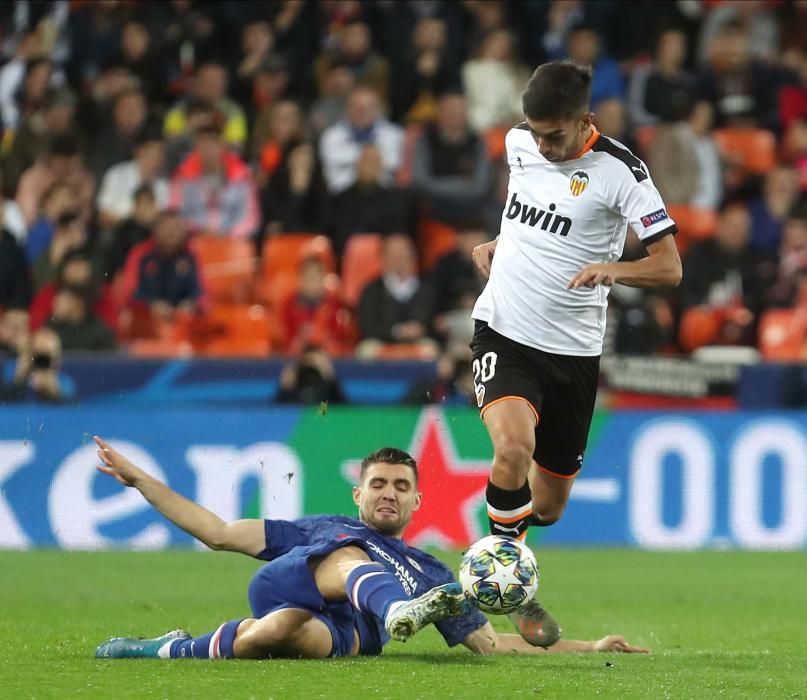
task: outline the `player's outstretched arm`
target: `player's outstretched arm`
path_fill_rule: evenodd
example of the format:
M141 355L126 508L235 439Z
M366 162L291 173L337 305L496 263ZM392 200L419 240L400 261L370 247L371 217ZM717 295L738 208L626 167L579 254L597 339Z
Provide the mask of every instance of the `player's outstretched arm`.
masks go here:
M627 262L597 263L589 265L580 270L568 283L568 288L593 287L599 284L609 286L617 283L634 287L676 286L681 282L682 271L681 262L673 236L669 235L647 246L648 256L639 260Z
M267 548L263 520L253 519L226 522L210 511L182 496L132 463L97 435L94 440L98 446L97 454L104 466L98 466L99 471L113 477L124 486L136 488L153 507L170 521L212 549L238 552L254 556Z
M484 655L509 653L514 654L571 653L596 652L649 653L649 650L631 645L622 637L618 635L610 635L596 641L570 640L561 640L547 648L531 645L518 634L504 634L496 632L488 622L487 624L471 633L463 640L463 644L474 653Z

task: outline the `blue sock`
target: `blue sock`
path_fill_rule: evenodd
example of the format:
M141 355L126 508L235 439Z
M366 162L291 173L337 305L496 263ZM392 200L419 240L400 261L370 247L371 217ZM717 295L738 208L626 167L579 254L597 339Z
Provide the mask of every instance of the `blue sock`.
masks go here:
M191 639L172 641L169 650L170 658L235 658L233 647L238 626L244 619L239 619L222 624L214 632Z
M370 613L383 622L392 605L410 600L396 576L387 570L380 563L369 563L357 567L349 573L346 585L346 592L353 607L360 611Z

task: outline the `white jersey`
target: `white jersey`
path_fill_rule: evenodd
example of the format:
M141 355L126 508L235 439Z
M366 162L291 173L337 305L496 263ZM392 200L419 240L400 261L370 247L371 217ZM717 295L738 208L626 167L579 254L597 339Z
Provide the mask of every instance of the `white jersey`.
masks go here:
M595 132L582 155L570 161L550 162L543 157L525 123L512 128L505 138L510 174L508 193L489 280L474 307L473 316L509 339L557 355L597 356L602 352L609 287L567 289L568 282L587 264L617 261L622 255L628 224L646 245L677 231L643 162L618 142Z

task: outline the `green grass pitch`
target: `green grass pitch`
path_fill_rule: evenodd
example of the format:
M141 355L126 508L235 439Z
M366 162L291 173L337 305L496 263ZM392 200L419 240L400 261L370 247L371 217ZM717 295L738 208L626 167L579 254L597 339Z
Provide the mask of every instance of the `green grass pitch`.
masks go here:
M591 654L475 658L463 648L447 649L434 630L426 630L406 644L390 643L382 657L318 661L104 661L93 659L94 648L101 640L113 635L154 636L178 626L200 635L222 622L249 614L244 591L257 563L236 555L195 552L130 553L0 552L0 699L43 698L163 698L358 699L469 698L798 698L807 697L807 612L807 553L655 553L615 550L547 550L538 552L543 571L542 598L562 623L568 638L594 638L616 632L654 651L650 656ZM507 620L493 620L507 630ZM455 566L458 556L446 559Z

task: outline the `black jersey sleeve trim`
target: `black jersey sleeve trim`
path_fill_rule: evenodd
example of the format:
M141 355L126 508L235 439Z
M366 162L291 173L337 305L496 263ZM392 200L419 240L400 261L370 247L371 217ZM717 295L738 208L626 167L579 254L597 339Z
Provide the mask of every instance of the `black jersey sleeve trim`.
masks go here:
M627 149L618 145L612 140L605 136L601 135L593 145L591 150L597 152L604 152L622 162L630 170L637 182L641 182L649 178L646 168L640 159Z
M644 239L641 239L641 241L645 247L654 243L669 235L675 235L678 231L677 225L673 224L672 225Z

